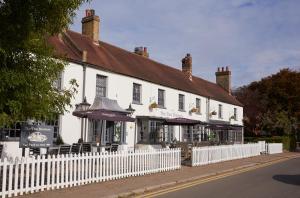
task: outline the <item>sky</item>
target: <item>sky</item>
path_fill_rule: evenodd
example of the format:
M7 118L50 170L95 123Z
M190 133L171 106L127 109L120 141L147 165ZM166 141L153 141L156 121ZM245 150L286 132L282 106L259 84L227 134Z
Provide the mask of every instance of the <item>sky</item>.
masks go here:
M232 72L232 84L234 88L259 80L263 77L273 74L286 67L300 71L300 0L94 0L84 4L78 10L70 29L81 33L81 20L84 15L85 9L93 9L100 18L100 40L107 42L132 52L136 46L146 46L152 59L176 68L181 69L181 59L189 52L193 59L193 75L215 82L215 72L218 67L229 66Z

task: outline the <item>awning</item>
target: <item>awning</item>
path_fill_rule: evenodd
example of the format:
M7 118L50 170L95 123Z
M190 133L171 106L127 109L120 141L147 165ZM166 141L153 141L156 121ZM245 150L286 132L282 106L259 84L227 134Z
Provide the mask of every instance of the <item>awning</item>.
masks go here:
M128 116L124 113L105 110L89 110L87 111L82 111L78 112L78 111L73 112L73 115L79 117L84 118L88 118L94 120L99 120L116 121L134 122L135 120L135 119Z
M229 123L231 122L222 121L214 120L210 120L206 127L204 128L207 128L215 130L235 130L243 128L243 126L241 125L233 125Z
M166 120L162 123L165 125L193 125L202 124L204 123L198 120L194 120L185 118L173 118L171 119L164 119Z
M125 110L120 107L116 100L112 100L108 98L100 97L96 97L91 107L86 111L75 111L74 110L73 115L81 118L87 118L95 120L120 121L133 122L136 120L135 119L128 116L129 112Z

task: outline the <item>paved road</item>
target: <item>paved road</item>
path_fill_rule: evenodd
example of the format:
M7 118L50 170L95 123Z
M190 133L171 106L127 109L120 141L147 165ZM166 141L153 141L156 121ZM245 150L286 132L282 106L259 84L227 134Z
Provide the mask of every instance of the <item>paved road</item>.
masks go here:
M247 172L206 183L201 184L159 196L159 197L164 198L234 198L300 198L300 158L297 158L279 163Z

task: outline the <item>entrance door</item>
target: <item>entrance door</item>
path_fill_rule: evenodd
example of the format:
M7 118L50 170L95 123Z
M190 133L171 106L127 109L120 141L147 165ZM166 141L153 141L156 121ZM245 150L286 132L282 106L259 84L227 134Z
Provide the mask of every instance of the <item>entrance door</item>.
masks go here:
M113 143L113 140L112 136L113 138L114 128L114 122L112 121L106 121L106 125L105 138L105 143Z

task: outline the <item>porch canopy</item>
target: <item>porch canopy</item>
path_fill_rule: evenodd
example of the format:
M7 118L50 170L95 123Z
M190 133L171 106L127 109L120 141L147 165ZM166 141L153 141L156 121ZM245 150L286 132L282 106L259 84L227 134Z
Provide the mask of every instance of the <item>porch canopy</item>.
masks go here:
M203 124L204 123L198 120L189 119L185 118L177 117L179 118L165 119L165 122L164 120L163 125L182 125L191 126L199 124Z
M74 110L73 115L81 118L87 118L95 120L119 121L132 122L136 121L135 120L135 119L127 115L131 113L125 110L120 107L116 100L113 100L108 98L100 97L96 97L92 106L86 111L78 111Z

